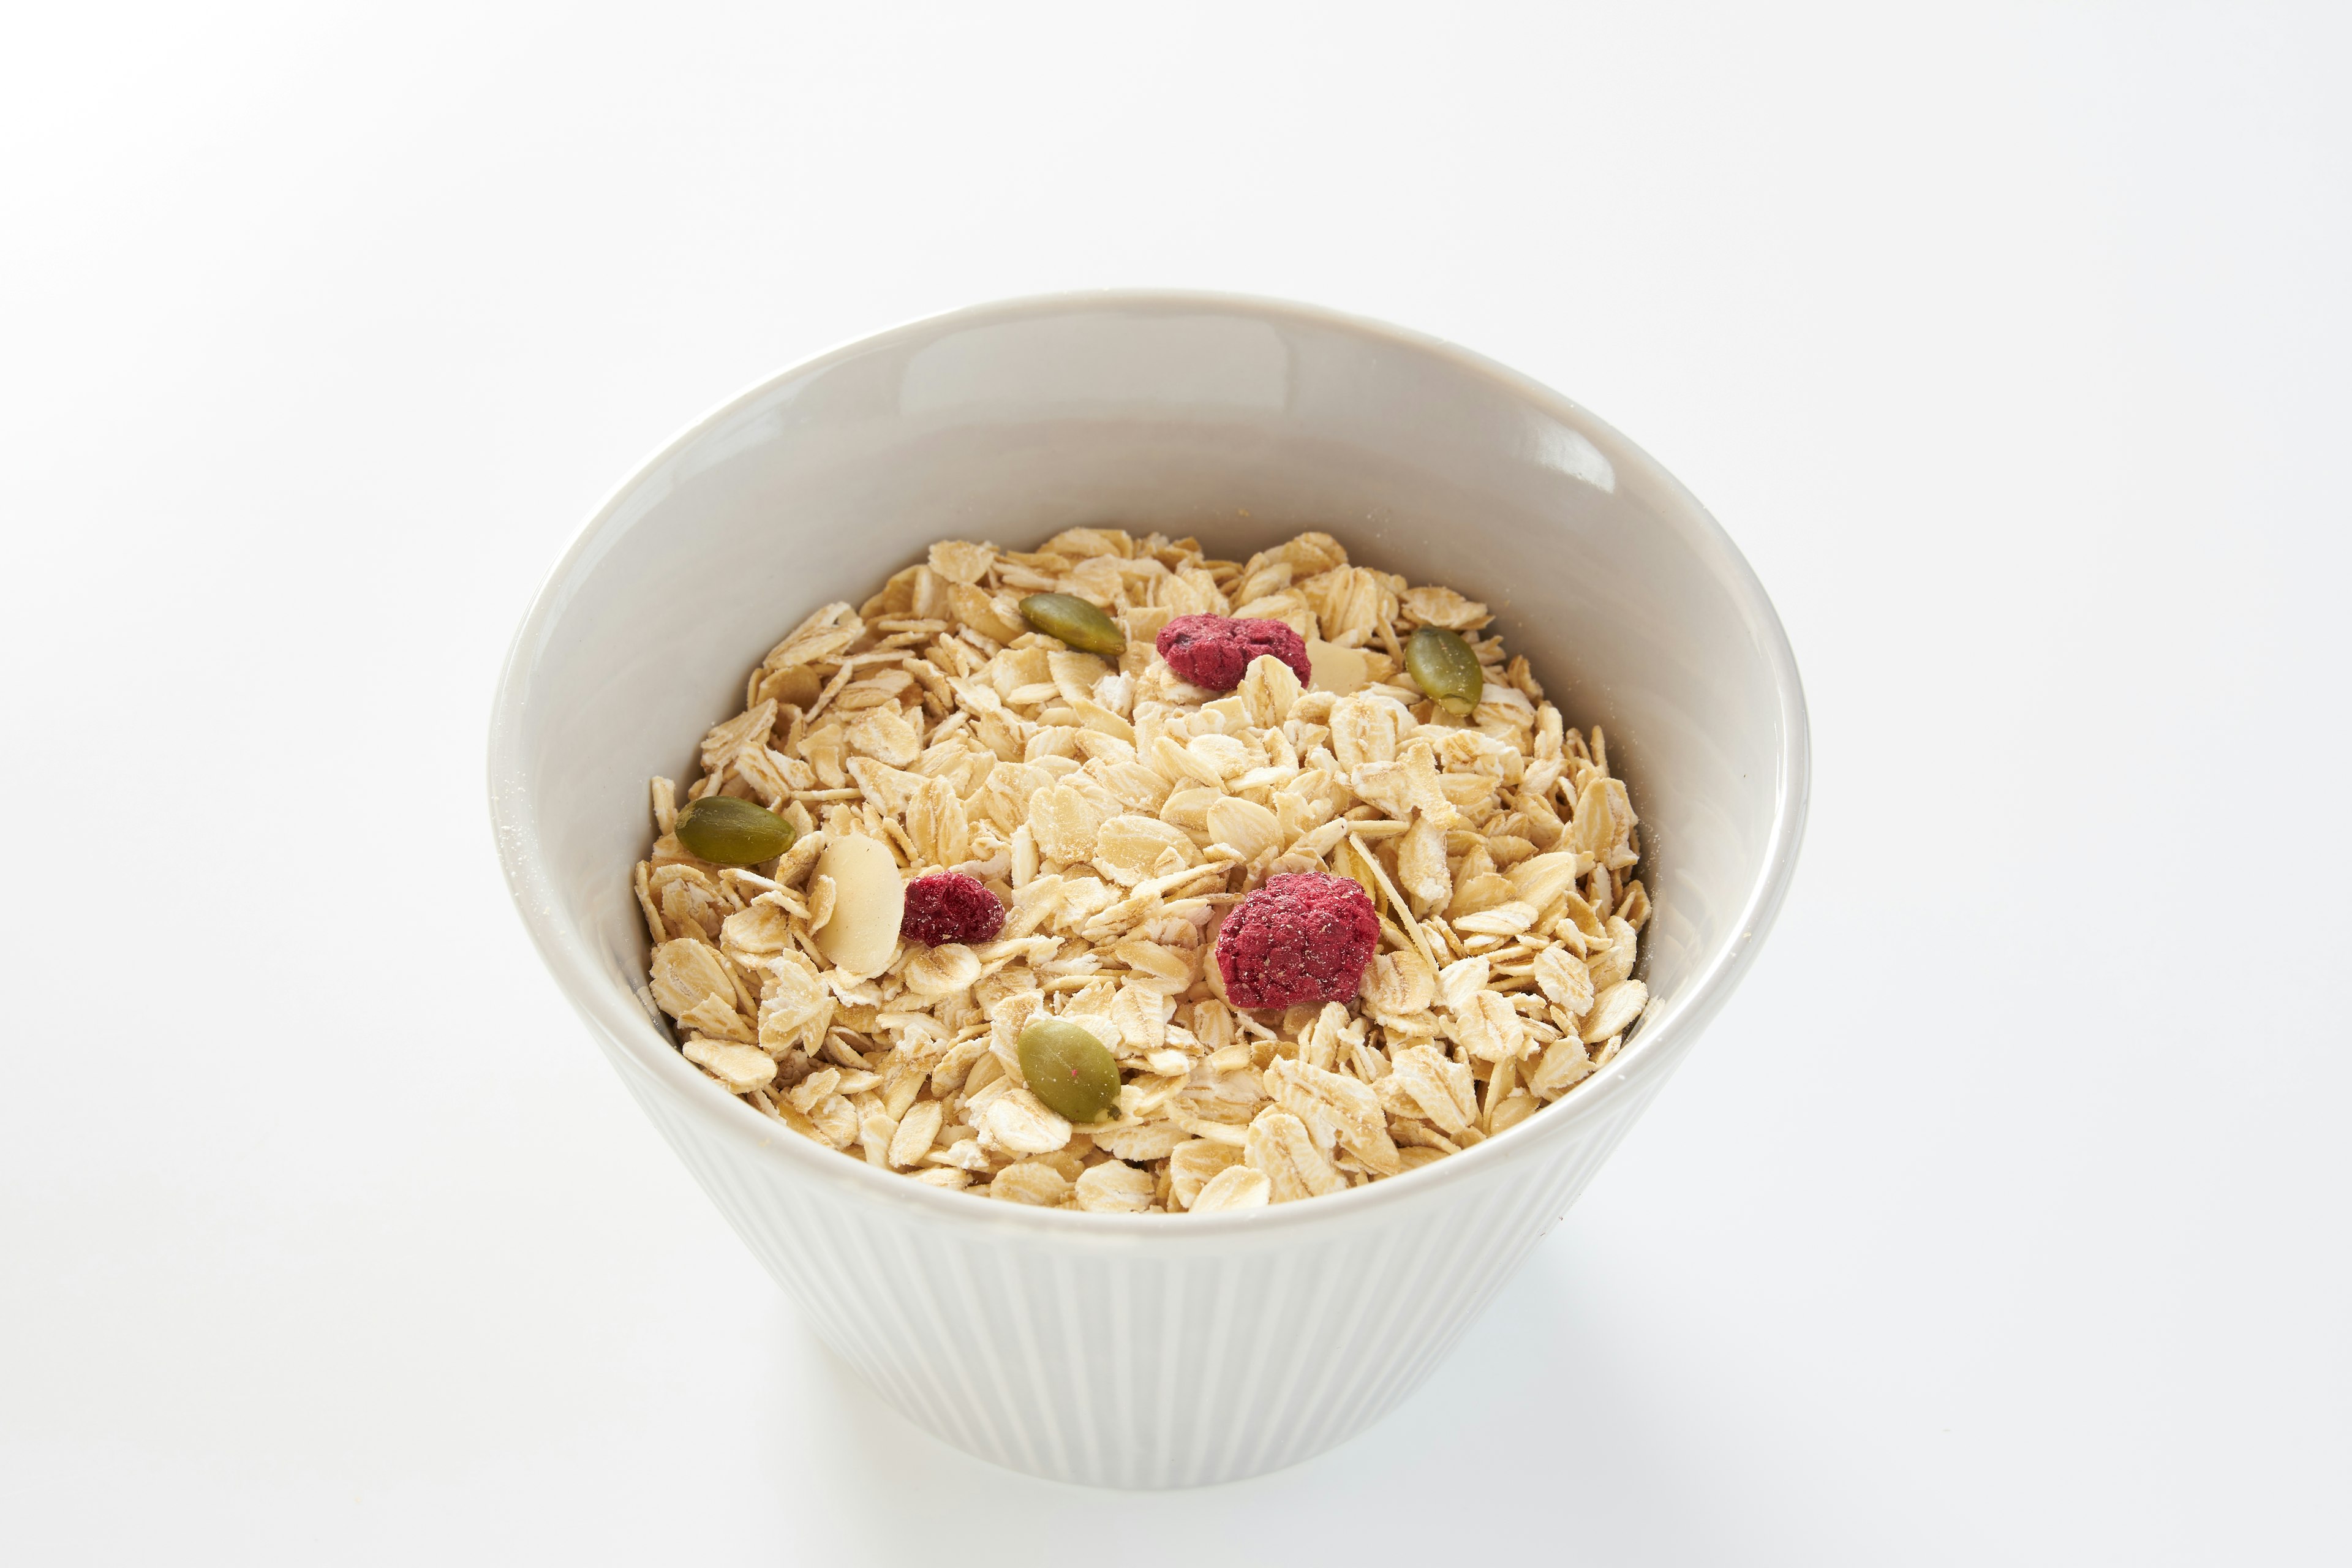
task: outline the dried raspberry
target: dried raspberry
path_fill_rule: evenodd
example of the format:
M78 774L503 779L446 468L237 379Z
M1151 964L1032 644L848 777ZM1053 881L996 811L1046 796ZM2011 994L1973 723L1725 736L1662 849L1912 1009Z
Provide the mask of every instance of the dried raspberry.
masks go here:
M1155 641L1158 651L1181 678L1197 687L1227 691L1238 686L1255 658L1272 655L1289 667L1304 684L1312 679L1312 668L1302 637L1285 622L1261 619L1238 619L1207 615L1179 616L1163 626Z
M1222 927L1214 952L1230 1001L1246 1009L1283 1007L1304 1002L1348 1001L1354 997L1379 941L1379 919L1363 888L1349 878L1317 871L1275 875L1235 907Z
M982 942L994 939L1003 925L1006 911L995 895L978 879L960 872L938 872L919 878L906 886L900 935L905 939L932 945Z

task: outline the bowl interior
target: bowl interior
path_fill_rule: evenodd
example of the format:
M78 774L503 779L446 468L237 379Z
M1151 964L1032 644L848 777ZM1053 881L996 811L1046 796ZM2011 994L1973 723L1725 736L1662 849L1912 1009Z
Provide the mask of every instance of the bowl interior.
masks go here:
M1742 947L1769 921L1801 824L1805 752L1801 700L1779 623L1738 553L1685 491L1628 442L1566 401L1475 357L1404 332L1295 307L1192 297L1106 295L1012 303L918 323L823 357L747 395L693 429L623 488L556 570L517 642L500 694L492 757L493 807L518 899L568 989L603 991L597 1016L658 1046L661 1032L629 996L642 984L646 942L627 879L647 839L646 778L688 778L701 731L740 710L748 669L812 608L835 598L858 603L940 537L983 538L1021 549L1074 523L1197 535L1213 553L1236 558L1309 527L1336 534L1357 560L1483 599L1573 725L1600 725L1641 817L1654 917L1643 947L1652 1035L1670 1015L1720 998Z

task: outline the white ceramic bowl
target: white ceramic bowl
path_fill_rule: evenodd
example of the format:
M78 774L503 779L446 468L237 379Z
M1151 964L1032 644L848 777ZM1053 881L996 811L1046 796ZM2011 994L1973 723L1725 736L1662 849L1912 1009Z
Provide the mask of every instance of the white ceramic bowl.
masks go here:
M1543 386L1439 341L1312 308L1229 297L1114 291L990 304L888 331L788 370L695 425L617 490L554 568L519 632L499 686L489 748L492 817L510 889L546 964L649 1117L824 1340L904 1415L949 1442L1013 1468L1088 1485L1170 1488L1234 1479L1298 1462L1368 1427L1419 1384L1571 1202L1719 1009L1762 940L1788 883L1806 813L1808 741L1799 674L1772 606L1732 542L1675 479L1609 427ZM647 776L687 777L701 730L737 710L746 670L807 611L832 598L861 599L939 537L983 537L1018 548L1083 522L1191 534L1232 558L1312 526L1338 534L1357 559L1485 599L1574 725L1601 723L1641 816L1654 914L1643 947L1652 1008L1622 1055L1566 1100L1498 1138L1407 1176L1305 1203L1202 1218L1050 1212L936 1191L807 1142L722 1092L680 1058L641 994L647 945L627 878L647 840Z

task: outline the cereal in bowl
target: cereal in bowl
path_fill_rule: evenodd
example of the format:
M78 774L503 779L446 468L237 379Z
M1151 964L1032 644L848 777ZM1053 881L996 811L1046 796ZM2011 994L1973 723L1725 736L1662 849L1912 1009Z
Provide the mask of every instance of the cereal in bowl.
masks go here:
M1633 971L1648 911L1635 815L1601 734L1568 729L1521 657L1507 657L1483 604L1354 563L1330 535L1308 532L1240 563L1206 558L1195 541L1069 529L1030 553L943 541L860 606L829 604L795 626L749 677L742 711L705 733L693 785L652 781L656 840L634 883L652 942L646 997L674 1022L683 1055L724 1089L805 1137L913 1180L1016 1203L1107 1213L1212 1213L1322 1195L1420 1168L1507 1131L1570 1092L1616 1053L1648 1001Z

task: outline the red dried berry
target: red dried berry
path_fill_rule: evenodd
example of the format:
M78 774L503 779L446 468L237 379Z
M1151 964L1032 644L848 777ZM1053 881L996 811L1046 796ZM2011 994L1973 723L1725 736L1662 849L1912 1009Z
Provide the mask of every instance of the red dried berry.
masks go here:
M1376 951L1380 930L1377 913L1362 887L1349 878L1318 872L1276 874L1235 907L1221 929L1214 953L1229 1000L1250 1009L1283 1007L1304 1002L1349 1001L1357 995L1364 969Z
M1209 689L1230 690L1238 686L1254 658L1271 655L1288 666L1304 684L1312 679L1312 668L1302 636L1284 622L1261 619L1239 619L1206 615L1193 615L1172 618L1158 634L1155 647L1173 669L1189 683Z
M919 878L906 886L900 934L904 939L933 945L983 942L992 940L1003 927L1006 910L994 894L981 881L961 872L938 872Z

